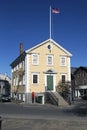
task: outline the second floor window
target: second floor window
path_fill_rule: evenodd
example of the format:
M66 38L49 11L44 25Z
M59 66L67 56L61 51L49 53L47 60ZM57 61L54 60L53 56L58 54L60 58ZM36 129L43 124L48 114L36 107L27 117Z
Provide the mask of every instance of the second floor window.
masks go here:
M32 59L32 64L34 65L38 65L39 61L39 57L38 54L33 54Z
M83 81L83 85L87 85L87 80L85 78Z
M65 56L61 56L61 64L60 62L61 66L66 66L66 57Z
M47 58L47 65L53 65L53 56L52 55L48 55Z

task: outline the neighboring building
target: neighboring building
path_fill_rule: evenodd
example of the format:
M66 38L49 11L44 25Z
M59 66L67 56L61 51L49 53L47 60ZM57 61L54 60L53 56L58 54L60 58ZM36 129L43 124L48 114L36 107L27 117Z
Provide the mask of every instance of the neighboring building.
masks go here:
M7 80L11 85L11 79L6 73L4 74L0 74L0 80Z
M20 47L20 55L11 63L12 75L12 95L17 94L17 97L21 100L25 101L26 102L31 102L31 98L32 94L35 94L35 96L42 97L42 103L44 103L45 93L45 92L49 91L56 92L56 87L60 81L71 81L71 73L70 58L72 55L72 54L68 52L68 51L58 44L53 40L51 39L49 39L23 52L22 48L22 44Z
M5 74L4 76L4 74L0 74L0 94L3 94L10 95L11 91L11 78L9 77L7 77L9 76Z
M79 97L87 96L87 67L79 66L81 67L79 67L74 71L72 79L72 83L73 93L74 91L73 95L74 93L74 97L80 98Z
M71 67L71 87L72 95L72 99L73 101L76 96L76 95L75 92L76 94L75 87L75 79L74 74L77 69L77 67Z

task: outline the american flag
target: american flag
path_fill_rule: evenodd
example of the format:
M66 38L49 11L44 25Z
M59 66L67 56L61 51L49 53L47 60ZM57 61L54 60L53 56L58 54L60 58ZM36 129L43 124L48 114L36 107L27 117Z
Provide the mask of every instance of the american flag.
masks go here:
M52 13L56 13L54 14L60 13L59 9L55 8L53 8L52 11Z

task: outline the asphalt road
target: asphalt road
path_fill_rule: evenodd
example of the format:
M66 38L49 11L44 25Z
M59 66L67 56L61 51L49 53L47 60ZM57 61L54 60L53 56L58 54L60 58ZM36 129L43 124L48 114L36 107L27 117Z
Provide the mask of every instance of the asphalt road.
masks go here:
M0 106L0 115L5 118L10 117L8 118L12 117L11 118L13 117L18 118L22 117L20 118L31 119L57 119L62 118L63 115L63 118L66 118L66 116L70 117L75 116L74 112L72 112L72 108L70 107L68 107L64 108L51 105L47 104L45 105L29 104L22 104L6 103L1 103Z
M64 108L51 105L47 104L48 105L31 105L23 104L5 103L0 103L0 114L2 118L2 130L44 130L44 129L48 130L52 129L53 130L74 130L87 130L87 101L75 101L74 104L69 107Z
M22 116L21 117L31 118L35 117L34 118L36 117L44 119L42 118L56 118L56 119L63 116L64 117L68 116L69 117L75 116L78 117L87 117L87 100L77 100L79 101L75 101L71 106L65 107L59 107L52 105L46 104L46 105L30 104L23 104L7 103L0 103L0 115L4 117L16 116L17 114L17 118L18 117Z

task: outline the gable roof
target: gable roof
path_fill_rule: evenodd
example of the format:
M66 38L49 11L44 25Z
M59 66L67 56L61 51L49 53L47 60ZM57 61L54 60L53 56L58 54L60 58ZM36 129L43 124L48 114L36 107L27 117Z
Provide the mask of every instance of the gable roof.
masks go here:
M72 54L68 51L65 49L60 45L52 39L49 39L45 41L39 44L38 44L35 46L27 50L26 49L26 53L29 53L33 50L47 43L48 42L50 42L54 44L63 51L70 56L72 56Z
M79 68L78 67L74 73L75 74L80 70L85 70L83 71L87 72L87 67L81 66Z
M25 51L15 59L10 65L12 67L14 67L18 64L23 60L24 60L24 59L26 55Z

